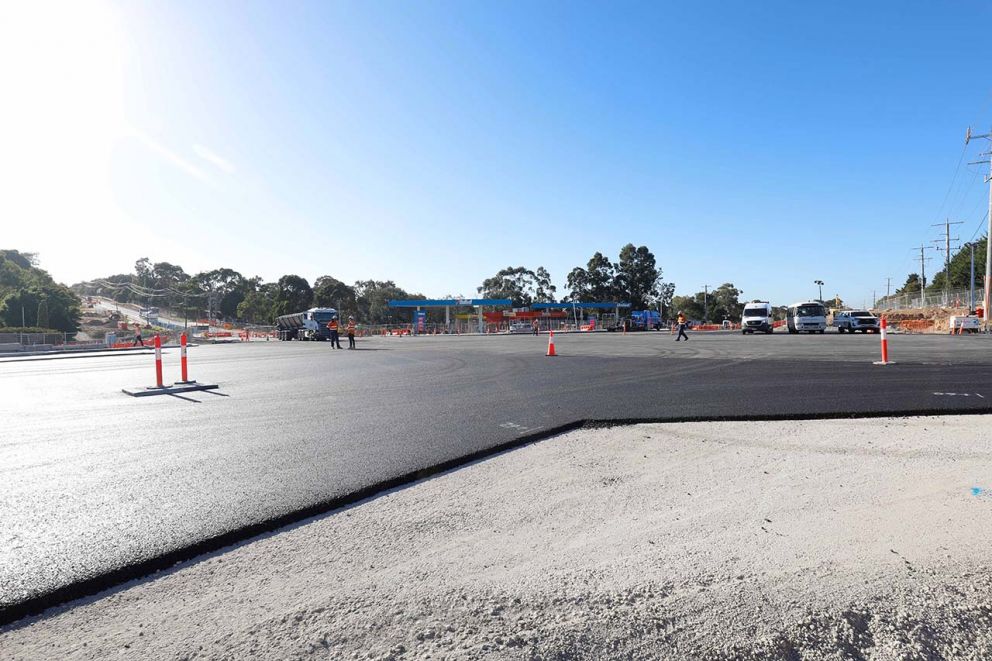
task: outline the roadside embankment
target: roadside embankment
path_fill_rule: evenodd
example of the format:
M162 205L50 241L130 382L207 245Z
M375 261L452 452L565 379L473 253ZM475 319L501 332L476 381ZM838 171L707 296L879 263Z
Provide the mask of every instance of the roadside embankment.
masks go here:
M992 494L992 415L785 422L651 424L572 432L452 471L18 625L0 633L0 656L11 659L344 658L800 658L988 658L992 652Z

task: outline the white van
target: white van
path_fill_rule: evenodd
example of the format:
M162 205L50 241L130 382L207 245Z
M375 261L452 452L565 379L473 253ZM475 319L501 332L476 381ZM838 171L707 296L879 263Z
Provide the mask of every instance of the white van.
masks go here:
M825 333L827 312L826 307L820 301L807 301L792 304L788 307L787 318L788 333L796 333L803 332L824 334Z
M753 302L745 304L742 316L741 324L742 334L748 334L758 331L771 334L773 330L772 307L769 302Z

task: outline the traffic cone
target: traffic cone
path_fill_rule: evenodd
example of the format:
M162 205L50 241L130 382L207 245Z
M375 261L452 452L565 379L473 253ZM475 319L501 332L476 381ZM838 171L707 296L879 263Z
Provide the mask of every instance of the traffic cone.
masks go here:
M549 331L549 340L547 352L546 356L553 357L557 355L556 353L554 341L553 331Z

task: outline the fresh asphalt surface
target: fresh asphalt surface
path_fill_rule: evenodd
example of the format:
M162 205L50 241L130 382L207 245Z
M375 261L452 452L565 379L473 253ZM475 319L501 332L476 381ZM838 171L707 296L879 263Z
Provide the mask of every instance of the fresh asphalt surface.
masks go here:
M190 377L220 384L219 391L141 398L127 397L120 389L152 383L153 363L149 354L0 363L0 625L42 607L141 575L165 563L245 537L263 527L319 511L432 468L584 421L664 420L940 412L992 412L992 336L890 336L892 366L873 366L879 355L879 336L695 333L687 344L666 333L556 335L559 358L544 357L548 336L361 338L358 351L331 350L327 343L271 342L191 348ZM166 381L178 380L178 350L165 350Z

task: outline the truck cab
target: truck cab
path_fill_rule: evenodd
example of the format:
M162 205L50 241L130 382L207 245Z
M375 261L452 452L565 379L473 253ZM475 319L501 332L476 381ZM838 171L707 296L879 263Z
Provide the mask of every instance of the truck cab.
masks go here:
M327 340L330 336L330 332L327 328L327 324L338 312L333 308L312 308L306 311L279 316L276 320L277 336L280 340L311 340L320 341Z
M661 318L659 312L652 310L633 311L630 318L632 330L660 330L661 326Z
M772 307L769 302L753 302L745 304L742 315L741 326L742 334L751 334L755 332L762 332L768 334L773 333Z

